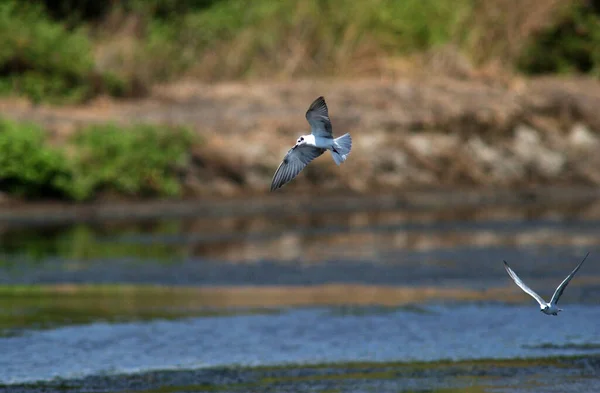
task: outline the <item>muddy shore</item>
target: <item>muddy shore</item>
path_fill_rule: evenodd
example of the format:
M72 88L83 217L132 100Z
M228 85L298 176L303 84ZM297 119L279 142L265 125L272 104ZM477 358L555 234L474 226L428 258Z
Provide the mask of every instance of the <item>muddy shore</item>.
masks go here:
M226 83L209 85L183 82L156 88L150 98L137 101L120 101L101 99L83 106L71 107L34 106L18 100L0 101L0 116L20 120L32 120L46 126L56 144L83 125L98 122L171 124L187 125L198 133L201 143L195 148L182 180L188 197L204 198L241 197L268 194L271 178L282 157L300 134L309 130L304 115L307 105L318 95L326 96L335 133L351 132L354 143L352 153L348 161L338 169L328 155L316 160L297 178L279 193L311 195L316 187L324 194L347 192L357 195L415 190L452 189L487 190L494 188L526 189L543 186L595 189L600 183L600 155L596 154L600 141L600 85L596 80L569 78L517 79L495 84L489 81L436 79L330 81L301 81L286 83Z
M49 381L51 382L6 386L0 385L0 392L79 392L83 391L106 392L110 391L145 392L222 392L275 391L334 392L341 391L356 392L373 390L387 392L410 392L415 391L448 392L452 391L473 392L486 391L490 388L499 388L505 391L530 391L541 386L545 388L557 387L561 391L588 391L597 381L598 361L593 357L559 357L550 359L482 360L477 361L414 363L358 363L242 368L216 368L189 370L163 370L139 374L96 376L78 379ZM544 375L545 379L542 384L540 375ZM568 382L563 382L566 375Z

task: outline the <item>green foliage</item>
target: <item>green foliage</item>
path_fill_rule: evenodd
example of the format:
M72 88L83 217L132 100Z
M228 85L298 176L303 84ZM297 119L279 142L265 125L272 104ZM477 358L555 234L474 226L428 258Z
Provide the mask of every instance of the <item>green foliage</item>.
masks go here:
M105 91L114 95L123 95L126 89L124 82L111 73L100 74L96 72L93 54L93 45L84 26L67 29L65 25L51 19L40 4L31 3L14 0L0 1L0 93L11 93L25 96L36 102L72 103L83 101Z
M0 92L21 94L37 102L80 102L101 93L119 96L137 96L146 94L154 83L171 79L191 69L195 69L194 75L207 79L253 76L272 76L274 72L286 76L304 73L335 74L352 63L352 59L367 47L383 53L410 53L448 42L460 35L459 28L470 12L472 0L458 0L454 2L409 0L374 0L367 2L348 2L344 0L298 0L282 1L258 0L250 2L243 0L121 0L108 2L63 0L38 0L30 2L7 0L0 3L0 72ZM131 30L118 30L132 22L138 27ZM290 66L289 61L299 56L299 60ZM108 30L103 23L111 19Z
M484 2L477 0L376 0L362 1L330 0L116 0L103 2L92 0L4 0L0 4L0 93L24 95L37 102L81 102L103 93L123 97L139 97L148 93L153 84L185 75L207 80L267 77L350 75L381 67L380 57L423 53L442 45L451 44L474 61L498 61L514 64L521 47L513 42L530 38L531 42L515 65L529 73L566 72L598 73L600 54L596 49L600 43L600 1L569 0L556 6L556 10L568 9L550 27L534 37L529 37L532 25L542 23L522 15L535 15L534 1L524 9L514 9L508 0L491 0ZM485 21L478 24L480 9L487 9ZM508 61L502 47L514 48ZM503 37L512 44L501 45Z
M91 44L83 30L68 31L61 25L49 19L42 8L25 2L5 1L0 3L0 65L0 76L3 88L25 95L36 101L60 98L65 98L70 101L79 101L90 95L91 91L89 80L94 66L91 51Z
M399 1L389 0L374 0L367 2L350 2L343 0L319 0L283 1L255 0L250 8L245 0L230 0L219 2L204 10L188 13L181 24L179 40L200 53L209 50L218 56L208 77L237 77L247 75L257 75L272 76L274 71L292 73L334 73L347 66L366 49L372 53L403 54L418 52L451 42L462 40L463 27L472 10L472 0L458 0L454 2L410 0ZM285 67L297 55L301 56L298 67Z
M121 127L114 125L100 125L87 127L76 134L67 149L59 149L49 146L44 130L34 125L17 123L1 120L0 125L0 190L19 197L40 198L61 198L80 201L92 199L102 192L111 192L121 195L141 197L154 196L178 196L182 190L179 174L186 164L194 140L190 132L183 128L168 128L145 125Z
M123 195L134 196L175 196L180 194L180 181L178 173L186 164L193 140L190 132L184 128L168 128L145 125L125 127L110 124L89 126L76 134L72 142L75 153L73 157L74 179L74 193L78 199L85 199L100 191L113 191Z
M519 68L527 73L536 74L559 73L588 73L596 75L600 75L600 22L600 1L577 1L567 8L559 20L534 37L530 44L523 53L518 63Z
M64 155L60 152L48 146L45 140L45 133L40 127L30 124L20 124L0 119L0 189L7 193L23 197L60 196L64 194L64 189L71 180L67 162Z

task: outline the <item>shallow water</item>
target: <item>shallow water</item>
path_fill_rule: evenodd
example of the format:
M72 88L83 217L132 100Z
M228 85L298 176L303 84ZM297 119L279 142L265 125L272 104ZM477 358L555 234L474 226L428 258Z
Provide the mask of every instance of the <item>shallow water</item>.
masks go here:
M595 256L600 245L600 209L595 205L530 209L493 207L440 211L400 211L317 214L300 217L194 217L178 220L127 222L118 221L58 226L5 226L0 234L0 390L60 389L60 384L75 384L74 391L125 391L134 378L146 380L136 390L184 391L245 390L233 383L247 372L263 375L249 380L265 382L264 370L236 371L239 366L290 366L298 374L315 373L310 364L325 363L324 369L364 361L370 371L396 361L411 367L412 362L467 361L479 359L532 359L524 367L530 368L526 378L516 371L503 376L495 362L477 374L469 367L450 378L443 377L448 368L411 382L375 372L357 376L345 365L338 381L311 378L304 386L281 370L276 372L275 391L411 391L452 388L479 391L524 391L543 383L548 391L566 368L573 383L561 391L582 391L599 371L595 362L600 352L597 328L600 324L600 267ZM589 250L591 256L565 292L560 305L566 310L557 317L542 315L534 302L510 281L501 265L506 258L524 280L546 297ZM580 356L577 364L544 369L544 359L559 356ZM216 386L194 386L194 377ZM104 378L101 387L92 388L95 378ZM151 370L169 370L158 378ZM36 381L33 387L13 385ZM222 382L223 375L230 375L231 381ZM450 370L463 363L449 363Z
M356 309L302 309L290 310L274 315L264 315L191 318L171 321L158 320L140 323L109 324L101 323L52 329L2 339L3 354L0 360L0 383L7 383L46 380L56 377L71 378L97 374L147 371L155 369L180 369L222 366L269 366L289 364L312 364L362 361L366 362L462 360L481 359L504 359L566 355L600 354L600 344L597 327L600 320L600 306L584 306L570 305L561 318L551 318L540 313L533 307L513 307L498 305L457 305L453 306L425 306L413 311L360 308Z

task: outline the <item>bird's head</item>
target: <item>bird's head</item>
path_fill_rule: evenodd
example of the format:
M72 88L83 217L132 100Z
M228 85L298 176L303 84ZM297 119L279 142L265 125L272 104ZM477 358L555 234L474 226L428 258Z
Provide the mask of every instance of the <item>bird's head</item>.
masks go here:
M305 143L306 143L304 136L300 136L302 137L299 137L296 143L297 145L301 145Z

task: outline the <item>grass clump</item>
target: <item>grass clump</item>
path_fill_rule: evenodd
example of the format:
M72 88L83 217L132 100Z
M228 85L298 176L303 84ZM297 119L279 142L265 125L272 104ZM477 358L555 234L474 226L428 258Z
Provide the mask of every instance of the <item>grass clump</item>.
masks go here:
M47 133L38 126L1 120L0 125L0 189L10 195L25 198L56 198L79 201L90 200L105 192L123 196L146 197L171 197L180 195L182 182L179 175L185 167L194 141L192 134L186 128L169 128L146 125L123 127L115 125L98 125L86 127L74 135L67 145L53 148L47 141Z
M47 196L54 197L67 195L66 189L72 180L71 173L65 156L59 151L49 146L46 142L46 133L37 125L25 123L21 124L5 120L0 120L0 189L6 193L20 197L34 197Z
M110 74L103 75L96 73L93 52L93 45L83 25L68 30L65 25L51 19L47 14L44 7L38 4L12 0L0 2L0 89L3 94L10 93L25 96L36 102L44 101L58 103L81 102L107 89L116 96L123 90L122 83Z
M9 0L0 6L0 33L8 43L0 52L0 81L5 90L16 92L37 101L80 102L101 93L123 96L140 96L148 93L152 84L172 79L185 74L207 80L255 77L290 77L300 75L358 74L371 71L380 56L411 53L462 39L465 31L462 27L470 15L473 0L458 0L454 2L410 0L375 0L367 2L349 2L342 0L296 0L282 1L258 0L250 2L242 0L184 0L176 2L168 0L125 0L110 2L59 0L38 0L30 3Z
M193 140L192 135L186 128L167 128L149 125L137 125L126 127L111 124L90 126L77 133L71 141L74 153L72 159L75 178L74 192L82 199L101 191L107 191L128 196L178 196L181 191L179 174L186 166Z
M5 92L10 91L27 96L35 101L46 100L53 100L59 97L71 101L79 101L90 94L89 78L93 69L93 59L91 55L91 43L83 30L68 31L60 24L49 19L41 6L24 2L5 1L0 3L0 36L2 40L0 47L0 61L1 89Z
M194 46L205 55L192 68L191 73L202 78L225 79L244 77L289 77L299 75L313 75L354 74L367 72L375 66L378 58L384 55L410 54L453 42L462 40L462 27L472 8L472 0L458 0L454 2L410 0L403 1L377 0L366 2L347 2L343 0L311 0L275 2L264 0L253 1L251 8L244 0L230 0L219 2L207 9L184 16L180 34L182 41Z

